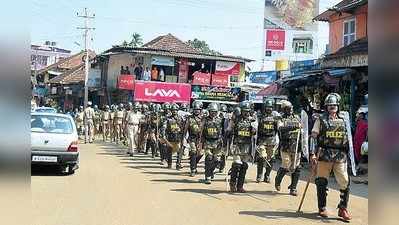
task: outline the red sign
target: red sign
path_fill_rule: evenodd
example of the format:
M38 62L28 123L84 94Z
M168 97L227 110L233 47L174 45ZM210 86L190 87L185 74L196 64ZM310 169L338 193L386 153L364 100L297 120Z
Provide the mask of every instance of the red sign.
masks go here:
M187 83L188 71L188 59L184 58L182 58L181 60L180 58L179 71L179 83Z
M198 71L197 71L193 73L193 79L192 84L197 85L210 85L211 75L212 74L206 73L202 73Z
M217 61L216 62L215 74L232 75L239 75L240 73L240 64L235 62Z
M190 103L191 97L191 85L189 84L176 83L172 83L145 81L138 81L135 83L134 98L135 101L156 102L165 102L186 103Z
M222 86L227 87L228 85L228 80L229 76L226 75L214 74L212 76L212 85L215 86Z
M266 49L269 50L284 50L285 46L285 31L283 30L267 30L266 33Z
M133 75L122 75L118 76L118 83L117 85L119 89L132 90L134 90L135 82L135 76Z

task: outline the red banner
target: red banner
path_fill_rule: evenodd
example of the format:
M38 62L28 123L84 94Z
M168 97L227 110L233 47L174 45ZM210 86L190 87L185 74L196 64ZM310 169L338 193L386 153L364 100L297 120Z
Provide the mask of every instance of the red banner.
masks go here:
M239 75L240 71L240 64L235 62L217 61L216 64L215 74L226 75Z
M269 50L284 50L285 48L285 31L283 30L267 30L266 33L266 49Z
M184 58L182 58L181 60L180 58L179 71L179 83L187 83L188 71L189 67L188 69L188 59Z
M227 87L228 85L228 80L229 76L226 75L214 74L212 76L212 85L215 86L220 86Z
M191 84L173 83L156 82L146 81L148 82L142 81L138 81L135 83L134 96L134 101L157 102L165 102L186 103L190 103L191 97Z
M210 85L211 75L212 74L206 73L202 73L198 71L197 71L193 73L193 79L192 84L197 85Z
M118 78L118 83L117 85L119 89L130 90L134 90L135 84L135 76L133 75L119 75Z

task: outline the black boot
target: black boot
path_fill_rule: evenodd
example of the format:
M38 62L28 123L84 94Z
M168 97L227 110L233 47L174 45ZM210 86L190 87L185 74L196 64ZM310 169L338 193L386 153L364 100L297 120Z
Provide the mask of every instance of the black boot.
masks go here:
M270 160L269 164L266 165L266 170L264 175L264 179L263 181L267 183L270 183L270 174L272 170L273 164Z
M171 168L172 166L172 149L168 147L164 150L166 150L166 161L167 159L168 168Z
M340 190L340 201L338 205L338 208L344 208L346 209L348 205L349 197L349 186L348 188L344 190Z
M287 169L280 167L275 178L275 187L277 191L280 191L281 189L281 183L283 178L288 171Z
M290 191L290 195L297 196L297 186L300 176L300 169L298 168L296 168L294 172L291 175L291 185L289 187Z
M246 172L248 168L248 163L244 162L242 162L240 171L239 172L237 184L237 191L241 193L245 193L247 191L243 188L245 180Z
M213 175L213 156L211 155L206 155L205 160L205 182L206 184L210 184L211 182L211 178Z
M196 158L196 165L197 165L203 156L204 155L197 155Z
M176 166L176 170L179 170L183 168L182 164L181 166L182 153L180 152L177 153Z
M239 172L241 168L241 165L237 163L233 162L232 165L232 166L229 172L230 178L230 192L236 192L237 190L237 180Z
M315 179L315 183L317 188L317 194L318 204L319 214L323 217L327 217L326 206L327 189L328 181L326 178L322 177L319 177Z
M257 183L261 182L261 178L263 173L264 161L264 159L260 157L259 158L257 162L257 174L256 181Z
M195 174L195 173L197 166L196 159L197 161L197 156L196 152L191 152L190 150L189 154L190 158L190 176L192 176L192 178Z
M221 157L221 161L219 163L219 173L222 173L225 167L225 155L222 155Z

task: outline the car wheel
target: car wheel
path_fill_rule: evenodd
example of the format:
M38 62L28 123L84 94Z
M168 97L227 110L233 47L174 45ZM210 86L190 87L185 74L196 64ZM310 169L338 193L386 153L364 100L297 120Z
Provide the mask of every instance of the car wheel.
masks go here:
M67 170L66 175L71 175L75 173L75 168L74 167L76 166L72 165L70 165L66 168L68 168L68 172Z

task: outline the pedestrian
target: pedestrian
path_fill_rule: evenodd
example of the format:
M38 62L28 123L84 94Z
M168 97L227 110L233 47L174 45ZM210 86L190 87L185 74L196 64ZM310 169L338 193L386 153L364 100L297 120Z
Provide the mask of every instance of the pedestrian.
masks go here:
M349 198L349 177L347 169L348 149L349 151L348 132L346 129L346 123L343 115L339 112L340 96L335 93L330 93L325 100L325 104L327 112L323 113L315 122L312 131L311 142L318 144L318 148L310 148L310 157L312 165L317 170L315 182L317 189L317 194L319 213L320 217L328 217L328 213L326 209L328 179L332 170L340 190L340 201L338 205L338 216L342 218L345 222L351 220L351 217L347 209Z
M213 180L214 176L214 171L216 167L220 165L221 161L221 157L224 155L222 135L223 133L223 122L222 118L218 115L219 111L219 107L218 104L214 102L208 105L209 116L204 119L204 123L202 131L202 139L203 147L205 151L205 184L211 184L211 180Z
M292 104L288 100L284 100L281 105L283 114L278 126L280 144L279 148L282 161L282 163L279 169L275 178L275 187L277 191L281 191L281 183L285 175L289 172L291 172L291 184L289 185L290 195L297 196L297 185L299 181L300 175L300 161L302 153L301 142L301 121L300 117L294 114Z
M187 137L189 148L190 170L190 176L193 177L197 174L197 165L204 153L202 146L202 134L201 136L203 126L202 107L203 107L201 102L197 101L193 103L193 115L189 116L185 123L185 127L184 134L188 133L188 139Z
M143 68L141 63L139 63L137 67L134 69L134 73L136 77L137 80L142 80Z
M150 81L151 79L151 73L149 69L149 67L146 67L144 72L143 73L143 80L146 81Z
M250 117L251 107L250 103L246 101L247 102L242 102L240 107L241 115L237 116L234 120L231 121L227 132L233 135L233 147L232 151L233 157L233 162L229 171L230 179L229 186L230 184L230 192L237 192L244 193L247 191L243 188L245 180L246 172L248 168L248 162L252 161L253 157L252 149L253 145L252 141L254 136L256 135L256 129L253 125Z
M257 173L256 182L260 183L262 179L263 168L266 167L265 174L264 172L263 182L270 183L270 174L273 168L273 161L276 149L278 145L277 140L278 117L276 116L276 112L273 111L273 100L267 99L263 105L263 112L259 113L259 121L257 141L258 147L257 169Z
M125 74L130 75L131 73L128 66L126 66L125 69Z
M354 140L353 145L355 154L356 162L359 163L361 158L361 148L362 144L366 141L368 130L368 123L366 119L366 111L364 108L360 108L356 114L356 129L354 135Z
M91 108L92 102L90 101L88 101L86 109L84 111L84 117L83 117L85 129L85 143L90 142L88 143L92 143L93 142L94 128L94 124L93 120L95 115L94 115L95 113L93 108Z
M158 77L159 73L157 67L155 66L153 66L151 73L151 80L154 81L158 81L159 78Z
M183 168L181 164L182 154L181 148L183 137L184 123L181 117L178 116L179 106L174 102L171 107L171 117L167 118L164 124L163 123L162 134L163 140L167 147L166 156L168 168L172 168L172 155L177 152L176 169L177 171Z
M159 81L160 81L164 82L165 80L165 74L163 68L161 67L159 74Z
M133 156L134 153L137 152L138 144L139 146L138 140L139 128L140 120L142 115L139 111L140 106L138 102L134 102L134 107L130 102L129 107L130 111L128 112L126 120L127 120L127 125L126 123L128 134L128 149L127 154Z

